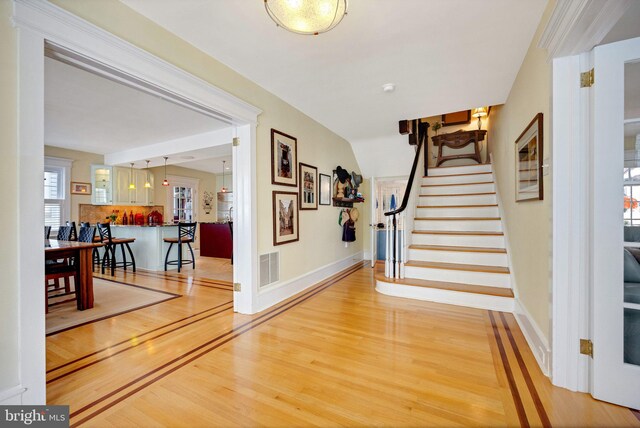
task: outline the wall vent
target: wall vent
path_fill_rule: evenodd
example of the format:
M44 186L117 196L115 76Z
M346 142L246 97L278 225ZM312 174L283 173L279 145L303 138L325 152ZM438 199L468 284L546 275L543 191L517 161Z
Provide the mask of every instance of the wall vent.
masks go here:
M280 253L276 252L260 255L260 287L263 287L279 280L279 254Z

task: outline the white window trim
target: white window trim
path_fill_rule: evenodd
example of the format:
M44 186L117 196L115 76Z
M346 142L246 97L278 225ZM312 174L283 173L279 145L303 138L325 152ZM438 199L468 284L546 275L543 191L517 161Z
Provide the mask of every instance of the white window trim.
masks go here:
M61 223L71 219L70 215L71 213L71 196L70 191L71 169L73 160L64 158L45 156L44 161L44 169L51 168L63 168L62 181L62 194L64 202L63 201L60 217Z
M198 218L199 202L198 203L199 193L199 185L200 179L178 176L167 175L167 179L169 182L168 190L176 186L181 187L188 187L193 189L192 198L193 222L197 222ZM173 191L166 191L166 206L168 211L172 213L173 211ZM168 216L169 213L165 213L165 219L173 218L174 215Z

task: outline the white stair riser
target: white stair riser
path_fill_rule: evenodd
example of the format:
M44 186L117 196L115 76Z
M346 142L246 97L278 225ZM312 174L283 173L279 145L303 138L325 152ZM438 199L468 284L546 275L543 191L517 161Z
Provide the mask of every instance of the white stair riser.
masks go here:
M448 186L422 187L420 194L427 195L439 195L462 194L469 194L480 193L495 192L495 188L494 183L481 183L479 184L456 185Z
M471 218L476 217L499 217L499 212L498 207L471 207L469 208L417 208L416 217L469 217Z
M457 251L430 250L409 249L409 260L454 263L490 266L508 267L508 262L506 253L491 253L479 252Z
M420 195L418 205L446 206L473 205L491 205L496 204L496 197L494 193L490 195L477 195L455 196L431 196L427 195L421 196Z
M483 172L491 172L491 164L482 164L480 165L469 165L453 167L439 168L429 168L428 172L428 176L454 175L461 174L467 174Z
M432 288L389 283L377 279L376 290L384 294L404 298L409 298L440 303L457 305L475 308L505 312L514 312L514 299L509 297L503 297L439 289Z
M454 246L482 247L497 248L505 248L504 237L503 235L493 236L471 235L446 235L424 234L412 233L412 244L417 245L431 245Z
M501 220L424 220L414 219L414 226L415 230L430 231L428 230L451 231L481 231L502 232Z
M480 183L493 182L493 178L492 174L475 174L473 175L463 175L441 176L433 176L423 177L422 184L425 185L454 184L471 183Z
M410 278L434 281L440 281L458 283L506 288L510 288L510 274L504 274L472 271L454 270L409 266L405 266L405 277Z

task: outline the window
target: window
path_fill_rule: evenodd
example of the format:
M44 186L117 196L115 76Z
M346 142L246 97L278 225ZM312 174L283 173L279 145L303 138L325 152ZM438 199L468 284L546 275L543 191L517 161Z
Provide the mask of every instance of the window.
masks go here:
M624 168L624 174L623 178L624 182L624 221L625 225L640 226L640 208L639 204L640 196L640 168Z
M53 234L57 233L58 228L67 218L70 211L69 206L70 205L66 190L69 186L69 180L71 161L66 159L54 158L46 157L44 169L44 222L45 226L51 226Z

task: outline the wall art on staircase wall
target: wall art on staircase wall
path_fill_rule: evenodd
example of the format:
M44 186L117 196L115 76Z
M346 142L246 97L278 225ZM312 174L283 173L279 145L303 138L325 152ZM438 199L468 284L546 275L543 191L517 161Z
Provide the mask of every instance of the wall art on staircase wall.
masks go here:
M520 135L515 142L515 173L516 181L515 185L516 193L516 201L539 200L543 200L542 164L543 152L543 114L539 112Z
M290 186L297 186L297 139L291 136L271 128L271 158L272 184Z

